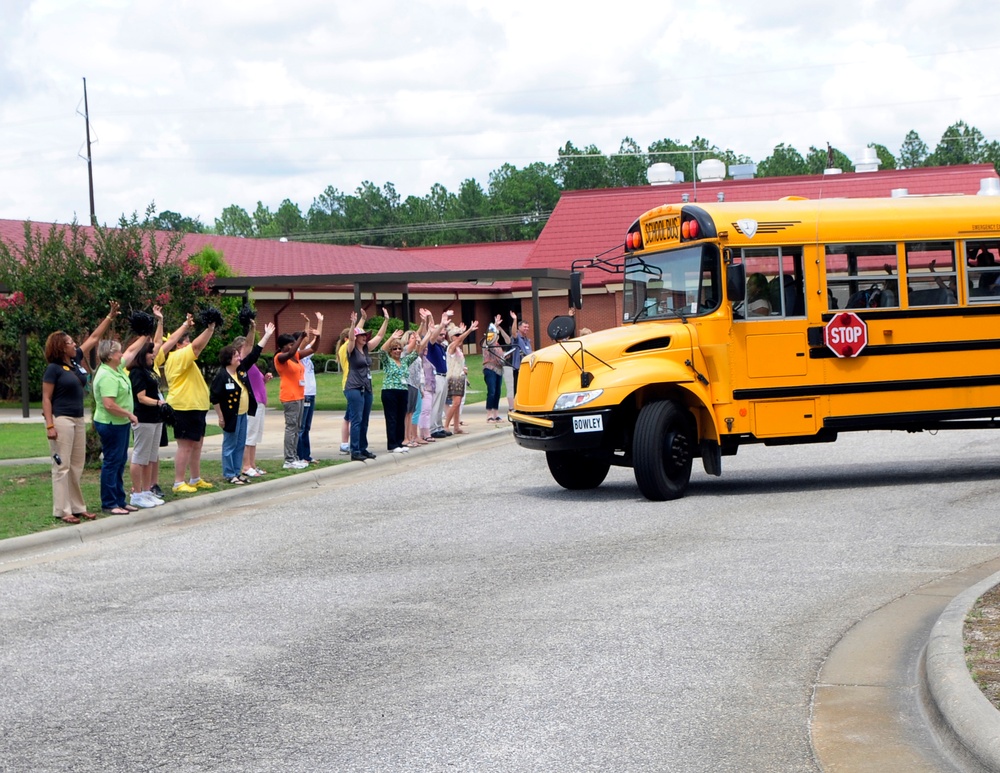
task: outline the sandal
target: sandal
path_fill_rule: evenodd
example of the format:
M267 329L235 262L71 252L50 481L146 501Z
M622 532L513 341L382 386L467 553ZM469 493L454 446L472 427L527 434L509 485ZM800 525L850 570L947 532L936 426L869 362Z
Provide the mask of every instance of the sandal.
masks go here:
M428 443L432 443L437 442L432 438L426 437L422 439L426 445Z
M122 508L128 512L136 512L140 509L136 506L128 504L127 504Z
M233 485L245 485L245 481L241 479L237 476L235 476L227 481Z
M104 509L104 512L109 514L116 515L128 515L131 511L125 508L119 507L109 508ZM139 508L135 508L136 511Z
M54 516L58 519L68 524L78 524L81 522L79 518L71 514L66 514L68 515Z
M96 520L97 515L89 512L81 512L79 513L74 513L73 516L78 518L82 518L88 520Z

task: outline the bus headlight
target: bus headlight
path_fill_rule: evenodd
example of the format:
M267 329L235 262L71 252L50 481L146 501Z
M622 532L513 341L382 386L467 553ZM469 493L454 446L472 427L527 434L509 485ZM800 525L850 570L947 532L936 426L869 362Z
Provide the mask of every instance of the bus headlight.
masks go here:
M559 396L555 403L554 410L566 410L576 408L586 404L597 398L604 392L601 389L586 391L566 393Z

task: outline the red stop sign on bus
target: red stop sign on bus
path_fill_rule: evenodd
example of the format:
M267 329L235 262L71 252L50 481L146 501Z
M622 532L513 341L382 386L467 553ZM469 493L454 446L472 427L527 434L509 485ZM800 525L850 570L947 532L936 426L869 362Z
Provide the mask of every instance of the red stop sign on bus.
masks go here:
M855 312L845 311L836 314L827 324L825 328L825 344L840 358L846 358L855 357L864 349L868 342L868 332L866 323Z

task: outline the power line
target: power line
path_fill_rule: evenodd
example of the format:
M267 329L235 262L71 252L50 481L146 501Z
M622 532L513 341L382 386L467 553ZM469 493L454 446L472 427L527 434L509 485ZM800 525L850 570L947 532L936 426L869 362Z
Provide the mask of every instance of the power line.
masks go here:
M440 221L412 224L390 225L363 229L341 230L321 232L309 232L299 231L287 233L286 237L297 241L306 242L336 240L354 241L358 239L409 233L422 233L440 231L468 230L513 225L527 225L544 224L551 215L551 211L498 215L449 221ZM257 238L274 240L274 236L258 237Z

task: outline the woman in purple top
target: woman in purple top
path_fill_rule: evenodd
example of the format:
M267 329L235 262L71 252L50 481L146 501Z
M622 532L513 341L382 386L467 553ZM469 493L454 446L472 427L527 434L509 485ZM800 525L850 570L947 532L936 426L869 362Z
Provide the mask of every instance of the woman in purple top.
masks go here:
M256 465L256 446L262 440L267 399L266 383L274 376L269 372L264 374L255 363L247 371L249 386L257 403L257 409L255 414L247 417L247 431L243 462L244 469L242 473L248 477L258 477L266 474L265 470ZM232 343L246 350L252 350L256 331L254 321L251 322L247 337L242 341L238 338Z

